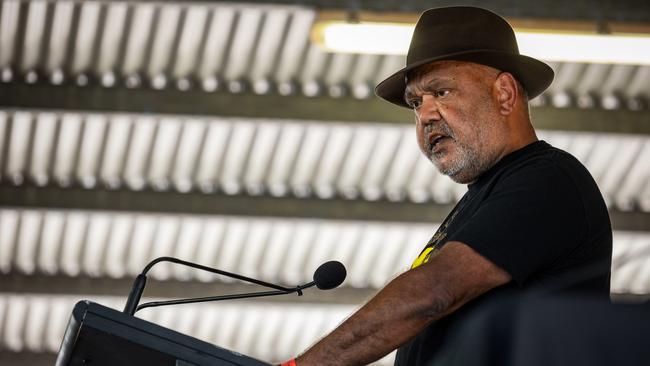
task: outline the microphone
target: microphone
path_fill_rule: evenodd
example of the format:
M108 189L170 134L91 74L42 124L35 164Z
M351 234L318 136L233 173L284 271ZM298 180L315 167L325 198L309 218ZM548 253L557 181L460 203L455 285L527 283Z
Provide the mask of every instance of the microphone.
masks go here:
M171 257L159 257L150 262L135 280L132 288L127 300L123 313L133 316L138 311L144 308L160 306L236 299L271 296L289 294L294 292L301 296L304 289L315 286L322 290L328 290L338 287L344 280L347 274L344 265L337 261L329 261L320 265L314 273L312 282L302 285L289 288L240 275L208 267ZM166 261L184 265L233 278L270 288L275 289L274 291L267 291L227 295L181 299L162 301L150 302L138 305L146 283L146 274L157 262Z
M329 290L338 287L345 279L347 274L345 266L341 262L335 261L329 261L324 263L318 267L313 276L314 283L319 290Z

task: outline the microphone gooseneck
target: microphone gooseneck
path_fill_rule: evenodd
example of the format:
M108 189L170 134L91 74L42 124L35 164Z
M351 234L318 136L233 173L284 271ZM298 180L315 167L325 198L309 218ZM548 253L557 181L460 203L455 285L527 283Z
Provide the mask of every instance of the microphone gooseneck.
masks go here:
M306 284L294 287L285 287L240 275L212 268L170 257L159 257L149 263L135 280L133 286L129 295L123 312L132 316L138 311L144 308L168 305L184 304L202 302L261 297L296 293L301 296L304 289L315 286L322 290L328 290L339 286L344 280L346 276L346 270L342 263L335 261L330 261L325 263L318 267L313 276L314 281ZM248 282L274 289L274 291L267 291L206 297L190 298L162 301L150 302L138 305L146 284L146 273L156 264L165 261L184 265Z
M137 306L140 300L144 290L146 283L147 278L145 274L141 273L136 278L130 292L123 312L129 315L133 315L137 310Z
M131 290L127 299L123 313L133 316L141 308L138 304L144 291L146 283L146 275L151 269L155 265L160 262L171 262L229 277L281 291L285 292L288 291L292 292L289 288L273 284L263 281L232 273L194 263L171 257L158 257L147 264L141 273L135 279Z

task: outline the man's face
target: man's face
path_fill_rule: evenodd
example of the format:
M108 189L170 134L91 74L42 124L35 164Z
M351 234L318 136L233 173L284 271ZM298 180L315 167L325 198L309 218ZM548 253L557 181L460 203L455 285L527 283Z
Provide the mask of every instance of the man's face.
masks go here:
M441 173L449 176L458 183L470 183L496 163L501 156L502 150L504 124L493 96L493 85L500 72L493 68L468 62L446 61L439 61L421 67L410 75L405 93L405 99L415 112L417 138L419 146L424 155L431 160Z

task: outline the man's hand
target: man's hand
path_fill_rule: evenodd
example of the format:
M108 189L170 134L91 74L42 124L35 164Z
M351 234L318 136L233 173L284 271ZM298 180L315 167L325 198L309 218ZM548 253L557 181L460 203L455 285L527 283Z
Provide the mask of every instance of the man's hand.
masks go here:
M487 291L510 281L510 275L462 242L448 242L439 252L432 256L428 262L404 273L392 281L364 306L328 335L295 360L298 366L355 365L365 365L381 358L416 335L432 322L452 312L464 304Z

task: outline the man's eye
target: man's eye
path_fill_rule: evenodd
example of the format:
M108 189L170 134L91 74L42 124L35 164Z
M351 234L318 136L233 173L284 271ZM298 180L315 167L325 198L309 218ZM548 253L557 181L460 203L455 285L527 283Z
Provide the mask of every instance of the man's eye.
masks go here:
M420 107L422 103L421 99L409 99L407 102L407 103L411 108L416 109Z
M443 98L449 95L450 91L448 90L438 90L434 92L435 96L439 98Z
M443 98L449 95L450 91L448 90L438 90L434 92L434 96L438 98Z

